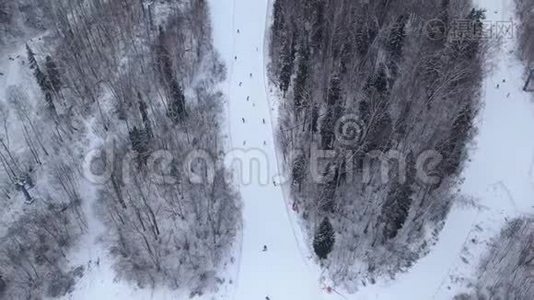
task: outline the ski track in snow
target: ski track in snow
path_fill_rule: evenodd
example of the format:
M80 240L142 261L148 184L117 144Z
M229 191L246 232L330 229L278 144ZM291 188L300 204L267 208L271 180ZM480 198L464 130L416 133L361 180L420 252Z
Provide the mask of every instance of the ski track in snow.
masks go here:
M236 281L235 299L278 299L306 300L327 299L321 288L319 268L307 262L306 251L300 231L295 228L295 219L289 214L289 203L285 201L284 192L281 185L274 183L280 174L275 143L273 136L276 126L276 107L270 103L266 75L265 35L269 22L269 9L272 3L267 0L256 1L238 0L211 0L210 4L215 47L228 67L229 72L225 90L228 104L226 110L230 136L230 151L247 167L251 157L261 161L260 169L248 169L232 165L243 203L243 234L239 264L240 268ZM264 244L269 248L266 252L262 251Z

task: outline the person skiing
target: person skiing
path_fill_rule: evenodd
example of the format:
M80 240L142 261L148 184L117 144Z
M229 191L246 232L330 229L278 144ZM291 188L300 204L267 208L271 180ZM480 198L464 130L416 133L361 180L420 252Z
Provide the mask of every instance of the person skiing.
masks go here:
M263 252L267 252L268 249L266 245L264 245L263 248Z
M251 79L253 75L253 74L251 72L249 75Z
M270 300L270 299L267 295L265 298L266 300Z
M242 86L242 82L239 82L239 86L241 87Z
M245 122L245 118L243 116L242 121L244 124Z
M265 123L266 125L266 122L264 118L262 120L264 125Z

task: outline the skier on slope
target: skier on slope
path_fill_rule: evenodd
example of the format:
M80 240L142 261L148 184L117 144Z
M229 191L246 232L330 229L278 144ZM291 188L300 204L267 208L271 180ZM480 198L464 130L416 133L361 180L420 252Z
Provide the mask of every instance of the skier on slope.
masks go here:
M245 123L245 119L246 118L242 117L242 122Z
M266 245L264 245L263 250L263 252L267 252L267 250L268 250Z

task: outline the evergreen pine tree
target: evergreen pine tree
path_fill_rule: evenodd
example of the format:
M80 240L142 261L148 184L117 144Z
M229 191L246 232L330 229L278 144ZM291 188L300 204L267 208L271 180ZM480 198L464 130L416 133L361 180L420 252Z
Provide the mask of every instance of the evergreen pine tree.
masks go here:
M359 114L359 118L365 123L366 123L369 121L370 115L370 108L369 103L365 100L360 101L358 107Z
M473 31L469 32L460 31L455 33L455 38L452 43L452 47L459 55L461 57L471 60L476 57L479 47L482 36L483 26L483 21L485 18L485 10L479 9L472 9L466 18L472 23L470 27Z
M50 82L45 73L42 72L38 66L37 66L34 71L34 74L36 78L37 82L41 89L45 94L49 92L52 88L50 84Z
M129 137L131 142L132 148L135 151L139 154L139 164L144 163L148 157L150 147L149 143L149 139L147 134L145 130L136 128L135 125L129 133Z
M462 158L463 149L469 137L469 133L472 128L473 114L472 107L468 105L460 112L454 121L449 135L438 148L443 157L443 160L438 167L440 174L447 176L454 174L458 171Z
M313 247L315 252L320 259L326 259L328 255L332 250L335 242L335 233L331 224L328 218L329 217L325 217L321 223L315 234L313 243Z
M146 133L147 133L148 137L152 138L153 136L153 134L150 122L148 118L147 107L143 100L142 99L141 95L138 91L139 104L139 108L142 118Z
M293 161L291 174L293 179L292 184L297 185L300 192L301 185L306 176L306 159L304 155L300 154Z
M34 70L34 75L39 86L41 90L44 94L46 103L48 108L55 113L56 111L55 105L54 105L51 92L53 87L52 83L47 75L41 71L35 57L35 54L30 47L26 43L27 54L30 68ZM53 74L54 78L54 81L59 89L60 85L59 80L59 73L55 70L51 70L51 68L58 69L55 67L55 63L51 62L51 58L47 55L47 60L46 67L49 74Z
M295 46L295 42L296 36L294 35L292 41L284 41L284 45L282 47L282 52L281 57L282 65L280 73L280 88L283 92L285 96L285 94L289 88L291 77L293 73L295 56L296 52Z
M294 104L296 108L300 108L302 106L306 91L306 85L308 80L309 74L309 52L308 48L303 45L302 44L299 53L300 53L299 58L299 62L298 66L297 75L295 79L294 94Z
M6 288L6 282L4 280L2 275L0 273L0 296L2 295Z
M175 123L178 123L181 119L187 115L185 109L185 97L181 88L174 74L172 61L171 60L170 54L165 46L165 33L161 27L159 29L159 40L156 49L156 53L158 61L162 83L167 89L170 96L167 114L170 119Z
M26 44L26 47L29 64L31 69L39 68L37 62L35 58L35 54L30 47Z
M367 143L365 150L368 151L374 150L387 151L391 148L392 138L391 140L391 135L393 131L393 122L391 116L387 110L387 106L383 105L381 109L382 113L372 120L371 124L369 126Z
M314 13L313 14L313 19L311 41L311 49L322 49L321 45L325 36L325 25L326 21L325 14L326 4L324 0L311 0L312 3L310 4L313 8Z
M358 27L356 30L356 34L355 38L356 48L358 49L358 53L362 56L366 54L369 48L370 44L370 39L368 31L368 27L367 24L363 18L360 18L363 20L358 22Z
M314 105L312 108L311 117L310 128L311 132L315 133L319 130L318 129L319 109L317 105Z
M334 130L336 120L334 119L333 112L332 108L328 108L326 113L322 119L320 128L321 142L321 146L322 150L329 150L333 149L334 141L335 137Z
M45 100L49 109L53 112L56 112L55 103L54 105L53 98L50 92L46 92L45 95Z
M384 227L383 234L386 239L392 239L396 237L399 231L403 226L408 216L410 207L412 202L411 196L413 192L409 184L407 183L402 185L398 184L394 185L389 193L386 201L382 209L382 215L385 224Z
M282 0L275 0L275 1L273 5L273 27L272 25L273 36L280 38L280 36L279 35L283 33L283 29L285 28L285 25L282 13Z
M387 44L387 47L394 59L398 59L402 56L402 52L403 42L406 35L405 31L406 17L404 16L399 16L392 29L390 32Z
M321 138L321 143L322 149L332 149L335 137L334 128L335 130L335 124L340 114L339 108L341 107L339 102L341 95L340 79L338 75L334 75L331 80L330 84L329 91L327 98L327 111L322 121L320 130Z
M383 65L382 64L379 68L378 72L369 77L366 84L365 89L370 96L374 91L375 91L381 95L386 95L388 92L388 79Z
M46 56L46 61L45 65L46 67L46 71L48 75L48 80L49 78L51 88L57 93L60 90L61 86L61 80L59 70L56 64L52 59L50 56Z
M177 82L173 80L170 87L171 99L169 105L167 115L171 118L174 123L178 123L182 118L186 116L185 107L185 97L181 88Z

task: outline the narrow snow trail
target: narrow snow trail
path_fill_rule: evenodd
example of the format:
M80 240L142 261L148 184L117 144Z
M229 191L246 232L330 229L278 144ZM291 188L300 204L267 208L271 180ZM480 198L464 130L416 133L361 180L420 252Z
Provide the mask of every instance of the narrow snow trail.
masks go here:
M481 257L486 253L490 240L499 233L506 221L516 217L534 214L534 178L532 173L534 160L534 140L531 133L534 128L534 106L531 93L522 92L524 67L517 57L516 29L510 21L514 21L515 7L513 0L475 0L475 6L486 9L487 20L493 24L502 22L494 33L500 35L502 39L495 53L489 53L488 62L494 66L489 72L484 80L481 94L483 106L477 119L478 135L475 139L475 149L471 151L470 157L462 176L465 180L460 188L460 194L475 200L478 208L462 203L455 203L439 236L438 242L431 248L431 252L406 273L399 275L395 281L382 283L365 289L355 295L354 299L450 299L460 292L467 291L466 285L476 274L476 269ZM514 28L513 37L503 32L506 25ZM497 38L494 34L489 38Z
M221 55L228 68L228 78L226 82L227 110L227 119L231 143L230 155L239 161L242 165L227 163L232 167L238 183L243 203L243 227L242 247L235 299L244 300L263 299L267 296L274 300L308 300L323 299L319 278L319 271L310 269L302 255L294 233L281 186L272 180L279 174L273 135L273 125L276 121L270 118L276 114L269 104L265 81L264 40L270 2L266 0L210 0L214 38L214 46ZM249 168L251 162L258 162L260 167ZM262 251L265 245L268 251Z

